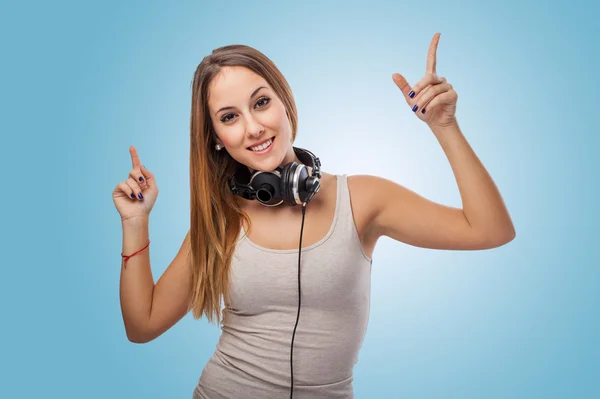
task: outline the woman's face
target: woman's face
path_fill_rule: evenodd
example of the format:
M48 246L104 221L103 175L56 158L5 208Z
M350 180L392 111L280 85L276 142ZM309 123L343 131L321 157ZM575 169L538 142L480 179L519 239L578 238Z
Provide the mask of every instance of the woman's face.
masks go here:
M272 171L277 167L297 160L291 144L291 128L284 105L272 89L262 77L246 68L245 67L224 67L218 75L210 82L208 90L208 105L211 119L220 143L235 160L247 166L251 170ZM250 148L260 144L274 137L274 140L266 152L261 151L256 152Z

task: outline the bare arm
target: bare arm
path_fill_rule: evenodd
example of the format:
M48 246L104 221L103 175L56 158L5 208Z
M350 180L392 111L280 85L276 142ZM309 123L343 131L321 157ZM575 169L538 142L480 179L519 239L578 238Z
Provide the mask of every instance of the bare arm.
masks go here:
M399 185L384 179L372 178L375 204L369 204L371 213L375 215L366 231L376 237L383 235L418 246L443 249L486 249L506 244L516 236L515 229L501 195L493 180L461 132L456 117L456 110L458 95L451 84L436 74L437 49L441 33L435 33L428 51L425 76L411 88L406 79L399 73L392 74L392 78L402 93L415 115L427 124L440 143L449 161L457 182L462 202L462 209L437 204ZM361 176L360 180L369 180Z
M131 342L140 343L148 342L161 335L186 315L189 309L191 293L190 287L191 275L186 260L190 247L189 232L188 232L177 255L155 285L151 271L149 251L150 247L128 259L126 268L121 267L120 288L121 309L127 336ZM123 253L128 255L144 247L148 242L148 217L137 217L122 221L123 233Z

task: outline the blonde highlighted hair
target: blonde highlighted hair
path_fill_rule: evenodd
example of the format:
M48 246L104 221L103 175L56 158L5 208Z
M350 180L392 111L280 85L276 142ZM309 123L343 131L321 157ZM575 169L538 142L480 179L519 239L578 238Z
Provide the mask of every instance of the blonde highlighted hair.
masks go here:
M208 105L208 89L213 78L219 74L223 67L232 66L244 67L263 77L284 104L292 130L292 144L295 139L297 131L297 110L291 89L285 78L272 61L256 49L245 45L230 45L215 49L201 61L195 72L192 84L192 93L190 139L190 175L191 215L190 228L191 250L187 261L192 273L192 294L191 307L194 319L200 319L204 313L210 323L216 320L222 323L221 298L228 302L230 264L243 219L250 226L249 218L236 203L227 183L229 176L241 165L224 150L219 151L215 150L216 136L210 116Z

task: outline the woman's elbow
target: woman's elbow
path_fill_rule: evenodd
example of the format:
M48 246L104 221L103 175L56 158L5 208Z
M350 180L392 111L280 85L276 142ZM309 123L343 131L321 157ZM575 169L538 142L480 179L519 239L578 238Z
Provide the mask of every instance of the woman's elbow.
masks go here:
M126 336L129 341L133 343L140 344L141 344L147 343L151 341L156 337L153 337L152 334L147 333L149 332L130 330L132 329L126 329Z
M490 243L490 248L494 248L502 246L507 244L514 240L516 236L516 232L514 228L515 227L512 227L502 234L499 234L492 239Z

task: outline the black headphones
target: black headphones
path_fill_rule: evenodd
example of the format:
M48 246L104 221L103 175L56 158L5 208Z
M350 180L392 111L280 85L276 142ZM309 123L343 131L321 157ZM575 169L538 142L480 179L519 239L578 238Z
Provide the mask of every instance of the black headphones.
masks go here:
M320 189L320 159L307 150L293 147L295 154L302 163L292 162L282 167L277 167L273 172L257 171L252 173L245 167L239 167L229 179L229 185L233 195L238 195L246 199L255 200L266 206L277 206L283 202L289 205L294 206L309 202ZM313 169L310 175L305 164Z
M321 177L320 168L321 164L319 158L306 149L293 147L295 154L302 163L292 162L282 167L277 167L273 172L255 171L252 175L246 167L239 167L229 179L230 188L234 195L238 195L246 199L257 200L265 206L275 206L284 202L291 206L302 205L302 224L300 234L298 266L298 311L296 321L291 340L290 357L291 380L290 393L290 399L293 398L294 379L293 374L293 345L300 314L301 300L301 290L300 267L302 240L306 205L319 190ZM307 167L303 164L306 164L312 168L312 172L309 176Z

